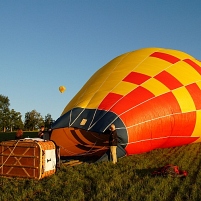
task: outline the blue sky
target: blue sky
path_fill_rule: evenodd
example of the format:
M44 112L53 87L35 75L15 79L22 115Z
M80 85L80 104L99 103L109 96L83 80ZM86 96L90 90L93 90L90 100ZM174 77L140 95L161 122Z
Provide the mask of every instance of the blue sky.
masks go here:
M24 120L24 114L34 109L44 117L50 113L55 120L58 118L67 104L81 88L90 77L100 68L115 57L124 53L146 47L160 47L180 50L194 56L196 59L201 60L201 11L201 0L99 0L0 0L0 94L7 96L10 100L10 108L21 113ZM62 94L57 90L60 85L66 86L66 92Z

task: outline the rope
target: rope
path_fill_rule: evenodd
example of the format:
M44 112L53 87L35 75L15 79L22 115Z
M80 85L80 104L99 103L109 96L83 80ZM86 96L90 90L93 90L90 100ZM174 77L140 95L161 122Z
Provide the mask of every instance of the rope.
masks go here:
M7 158L4 162L0 167L1 169L3 167L10 157L14 151L19 141L20 140L18 140L15 145L11 152Z

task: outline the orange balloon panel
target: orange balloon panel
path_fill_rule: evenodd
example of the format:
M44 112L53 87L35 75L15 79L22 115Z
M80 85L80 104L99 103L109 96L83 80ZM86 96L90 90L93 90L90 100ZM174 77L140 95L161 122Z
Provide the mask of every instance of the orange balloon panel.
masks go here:
M98 155L100 156L106 152L104 151L108 149L108 139L106 135L98 135L97 133L80 129L72 128L61 128L59 129L54 129L51 135L51 140L56 141L58 145L59 144L60 148L60 152L61 156L75 156L79 155L81 156L85 156L86 154L91 156ZM66 146L66 142L68 142L68 146ZM60 136L58 139L58 135Z
M155 149L177 146L201 141L201 68L201 62L189 55L183 52L175 50L159 48L146 48L126 53L117 57L98 70L67 105L64 109L61 115L53 125L53 130L59 130L54 136L55 142L66 148L69 146L79 146L90 143L80 141L75 143L61 136L59 129L64 128L76 128L96 133L101 136L107 133L109 127L113 122L116 126L118 135L118 146L117 151L118 157L145 152ZM87 154L91 151L82 149L82 152L78 151L73 153L82 154ZM80 132L80 136L84 135Z

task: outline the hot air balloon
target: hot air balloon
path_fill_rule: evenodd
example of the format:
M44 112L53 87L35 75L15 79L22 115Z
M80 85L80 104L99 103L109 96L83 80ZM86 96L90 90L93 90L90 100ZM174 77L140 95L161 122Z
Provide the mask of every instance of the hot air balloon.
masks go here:
M60 86L59 89L60 92L62 93L66 90L65 86Z
M55 122L52 127L53 130L51 138L61 149L61 156L98 156L102 160L108 160L108 137L107 132L110 125L115 124L117 130L118 136L117 156L120 157L147 152L155 149L172 147L184 145L201 141L201 62L189 55L181 51L161 48L146 48L126 53L115 58L97 71L86 83L64 109L61 115Z

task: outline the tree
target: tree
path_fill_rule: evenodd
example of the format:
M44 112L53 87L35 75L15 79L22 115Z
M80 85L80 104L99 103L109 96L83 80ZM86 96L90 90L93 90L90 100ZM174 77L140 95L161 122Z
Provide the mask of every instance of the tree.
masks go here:
M40 126L44 124L44 122L43 117L35 110L30 111L32 112L28 112L25 114L25 118L24 125L25 129L29 130L29 131L31 130L32 131L37 129L41 127Z
M49 129L54 121L49 113L45 116L45 119L44 124L46 129Z
M10 101L7 96L0 95L0 123L1 131L2 129L4 133L5 132L7 127L9 126L9 111Z
M14 130L12 129L16 130L20 128L22 129L24 125L23 124L22 120L22 116L20 112L16 112L13 108L10 112L10 119L9 124L11 132Z

